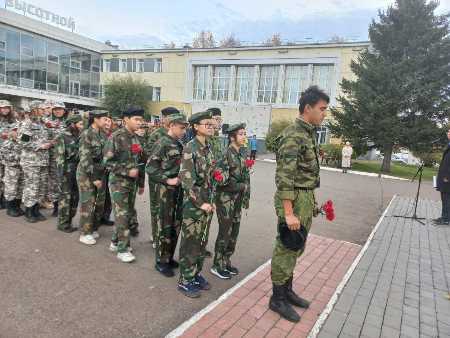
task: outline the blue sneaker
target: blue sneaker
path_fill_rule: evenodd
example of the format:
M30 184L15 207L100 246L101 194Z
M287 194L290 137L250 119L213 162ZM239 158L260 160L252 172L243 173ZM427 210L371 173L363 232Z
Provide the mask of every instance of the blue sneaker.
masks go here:
M194 282L200 290L209 290L211 287L207 280L202 276L199 274L195 276L195 278Z
M201 294L198 286L195 281L192 281L187 283L179 282L178 286L178 290L186 296L190 298L199 298Z

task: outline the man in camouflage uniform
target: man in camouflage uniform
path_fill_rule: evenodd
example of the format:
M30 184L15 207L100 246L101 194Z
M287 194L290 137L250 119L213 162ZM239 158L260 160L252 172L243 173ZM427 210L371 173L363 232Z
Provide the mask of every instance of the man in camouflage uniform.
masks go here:
M25 217L28 222L33 223L46 219L39 211L39 204L43 197L43 192L47 184L46 176L41 174L48 168L48 163L49 155L48 151L52 145L49 137L47 128L41 123L41 117L38 108L40 101L30 103L31 112L27 118L22 122L18 131L18 138L21 149L20 160L20 165L23 171L24 179L24 186L22 200L25 207Z
M155 183L157 195L159 201L158 230L158 235L156 241L156 253L155 257L156 261L155 268L162 274L167 277L174 277L173 269L178 267L178 263L173 259L176 247L182 219L182 213L183 195L178 176L179 172L183 147L180 141L185 134L188 123L184 115L170 115L168 118L168 130L167 135L162 136L153 146L153 152L150 156L146 169L149 180Z
M320 126L324 119L330 98L316 86L312 86L302 93L299 103L299 110L300 114L295 123L284 130L278 140L277 157L275 206L279 226L287 226L290 231L298 231L302 226L309 232L313 217L317 211L314 193L320 182L319 172L318 147L316 143L316 127ZM278 235L276 239L271 264L271 275L273 286L273 294L270 300L269 308L278 313L284 318L293 322L298 322L300 317L291 305L308 308L310 303L296 295L292 288L293 274L297 259L301 256L303 250L294 251L285 246Z
M43 119L48 130L53 144L54 146L58 137L66 131L66 126L65 121L67 117L68 113L64 103L62 102L55 102L51 108L51 116ZM48 191L48 199L53 205L53 217L58 217L58 207L59 193L62 188L58 186L56 156L57 156L55 147L53 146L49 151L49 168Z
M153 150L153 146L156 141L163 136L167 134L167 117L174 114L180 114L179 110L173 107L167 107L161 110L161 114L162 118L161 127L153 131L148 138L144 146L144 149L147 157L149 157ZM152 241L156 241L158 228L158 224L157 220L158 214L158 208L159 202L157 196L155 184L150 181L148 182L149 188L150 211L151 217ZM153 243L153 247L156 248L156 243Z
M245 143L246 135L245 129L246 125L242 123L230 126L227 130L230 143L224 157L219 163L224 179L217 188L216 200L217 213L219 229L215 245L214 265L211 269L211 273L222 279L230 279L232 275L238 275L238 269L231 264L231 257L234 253L240 226L242 208L248 208L250 193L250 176L249 169L246 165L246 158L245 153L242 149Z
M212 114L213 119L214 123L214 135L209 138L210 146L211 144L211 149L216 160L216 161L220 161L222 159L224 151L223 143L219 135L220 133L222 123L221 110L218 108L209 108L208 111L210 111Z
M105 178L105 201L103 214L100 220L100 225L103 225L110 226L114 225L114 222L110 220L110 218L112 211L111 197L108 185L109 185L108 180L109 173L107 172L106 171ZM104 129L107 137L109 139L116 128L111 117L108 117L107 122Z
M134 197L136 186L139 186L139 192L140 196L144 192L145 176L144 166L145 166L143 149L135 133L140 127L143 121L144 110L139 107L129 107L123 114L124 127L117 130L108 141L104 153L104 162L109 172L109 183L115 220L115 230L110 247L110 251L117 251L117 258L123 262L129 263L135 260L135 256L131 253L129 223L130 225L130 217L134 208Z
M20 122L13 116L12 105L6 100L0 101L0 176L4 172L3 181L3 186L4 190L0 192L1 196L0 205L6 203L7 215L14 217L22 216L24 213L20 207L23 184L23 174L20 165L20 147L17 138L17 132ZM0 177L0 184L1 185L2 178Z
M178 286L178 290L188 297L195 298L200 297L200 290L209 290L210 286L201 273L206 253L206 245L209 231L209 227L214 210L214 194L216 184L213 180L213 174L216 168L214 159L208 139L214 132L214 125L211 112L206 111L193 114L189 120L195 131L196 136L184 147L179 176L183 190L183 220L181 228L180 256L180 278Z
M94 245L99 235L97 231L99 221L103 214L103 210L105 201L105 167L102 160L104 147L107 139L103 129L109 112L102 110L95 110L90 113L90 125L88 129L83 131L80 138L79 145L79 163L77 169L77 179L80 197L80 226L81 234L79 239L81 243L88 245Z
M76 114L66 119L65 124L67 128L64 132L57 137L55 147L55 159L57 167L57 185L59 188L58 214L57 229L67 233L71 233L77 229L72 224L72 218L76 215L79 200L79 196L76 175L77 167L79 160L79 137L83 127L83 122L80 115Z

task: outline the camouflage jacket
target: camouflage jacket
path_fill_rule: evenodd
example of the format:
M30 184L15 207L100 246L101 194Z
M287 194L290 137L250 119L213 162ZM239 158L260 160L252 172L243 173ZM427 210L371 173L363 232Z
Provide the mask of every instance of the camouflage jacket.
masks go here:
M144 169L145 163L143 150L137 135L129 132L127 128L121 128L116 130L108 140L104 150L104 157L103 161L111 175L112 175L133 180L133 178L129 177L129 171L135 168L139 169L139 176L137 180L140 187L144 187L145 179L145 173ZM132 152L133 148L137 149L140 148L141 152Z
M62 134L66 131L66 127L65 123L66 117L60 118L53 116L50 117L46 117L42 119L44 124L47 129L48 127L48 131L50 138L50 139L55 140Z
M246 158L246 153L242 147L238 152L233 146L229 145L227 150L222 161L219 162L221 170L223 174L223 182L218 186L217 191L220 192L242 192L249 193L250 183L250 175L249 170L245 164Z
M20 121L1 121L5 123L0 123L0 134L1 138L0 143L0 162L5 165L12 166L18 166L20 162L21 145L17 138L13 138L8 134L12 131L18 131L20 125Z
M163 135L167 135L167 130L163 127L161 127L151 132L143 146L145 152L148 157L152 154L153 150L153 146L157 140L161 138Z
M34 119L26 119L20 124L20 128L18 130L18 136L19 144L21 148L20 163L22 166L26 165L47 166L49 161L49 151L46 149L41 149L42 145L50 141L47 129L42 123Z
M314 189L318 187L320 183L319 171L320 171L318 156L318 147L316 143L316 132L313 126L298 118L293 125L286 128L281 134L278 140L277 165L275 180L278 195L281 200L295 200L295 189Z
M57 169L57 175L60 180L66 174L72 174L76 172L77 167L79 160L79 143L80 139L79 135L73 134L70 130L67 129L56 139L56 143L54 147L56 156L55 157Z
M150 180L156 183L166 184L166 180L170 178L174 178L178 176L180 169L181 160L183 149L183 147L180 141L175 139L168 135L164 135L153 145L153 151L149 158L146 168L146 171Z
M182 158L179 176L181 180L182 187L184 191L184 195L195 207L199 208L204 203L212 203L214 196L214 190L213 173L216 168L216 164L208 140L205 145L202 145L195 136L184 148Z
M211 146L211 148L214 158L218 161L222 159L224 151L223 146L222 140L221 139L218 135L214 135L209 138L209 142Z
M88 129L83 131L80 137L79 144L79 157L78 172L83 175L90 177L94 181L103 179L105 174L105 167L103 163L103 150L107 140L106 135L103 131L94 129L93 127L89 127Z

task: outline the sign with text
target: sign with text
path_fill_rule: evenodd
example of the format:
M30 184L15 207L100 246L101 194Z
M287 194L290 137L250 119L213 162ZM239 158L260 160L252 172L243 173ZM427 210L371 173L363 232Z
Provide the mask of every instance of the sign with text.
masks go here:
M25 2L20 0L5 0L5 7L13 9L23 13L23 15L29 15L37 17L42 20L48 21L55 24L72 30L72 33L75 29L75 20L71 17L65 17L36 6Z

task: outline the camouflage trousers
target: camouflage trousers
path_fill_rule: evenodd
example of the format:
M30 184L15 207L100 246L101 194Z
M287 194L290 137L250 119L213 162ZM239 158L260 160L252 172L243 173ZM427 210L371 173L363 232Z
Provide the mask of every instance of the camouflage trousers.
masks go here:
M80 207L80 229L83 234L90 234L98 229L98 225L100 220L103 215L103 212L105 200L105 183L103 179L102 184L102 188L97 188L93 183L92 179L78 172L76 175L79 191Z
M130 214L129 221L129 229L132 230L137 230L139 225L138 223L137 212L136 208L135 207L135 202L138 189L137 183L136 185L133 194L132 199L132 203L133 207Z
M59 195L60 187L58 187L57 172L56 160L55 155L55 149L51 148L49 155L49 176L48 183L47 196L49 201L52 202L57 202L59 199Z
M105 181L105 197L104 212L102 218L106 219L104 220L109 220L112 212L111 196L109 190L109 182L108 178L109 174L107 174Z
M79 193L77 183L76 175L76 171L72 170L65 173L60 183L59 203L58 208L58 217L57 228L62 230L68 228L72 227L72 218L76 215L79 199Z
M23 185L24 177L22 169L19 164L15 165L9 165L5 166L4 183L5 187L4 192L5 199L10 202L17 199L22 200Z
M46 164L45 168L43 165L41 168L40 176L41 186L39 194L39 202L45 201L48 197L48 190L49 172L49 168Z
M137 183L135 179L117 176L113 174L109 174L109 186L115 221L115 230L112 237L112 242L117 243L119 253L127 252L127 247L130 247L130 232L129 228L131 216L133 215L134 206L137 188Z
M23 175L24 179L23 183L24 185L22 196L22 201L25 207L29 208L42 201L43 197L45 196L44 191L47 184L48 175L42 174L49 168L46 166L41 166L22 164Z
M214 266L224 271L227 265L232 265L230 260L235 250L237 239L239 234L242 206L242 193L218 192L216 198L216 204L219 229L215 245Z
M180 282L190 282L201 272L206 254L206 246L212 217L213 213L207 214L198 208L192 205L192 203L185 198L183 206L183 219L181 227L181 236L179 257L180 269Z
M168 263L172 259L175 252L182 220L183 196L182 190L180 186L175 187L162 184L156 184L157 195L160 202L158 207L159 211L158 215L158 230L156 244L156 262Z
M293 276L293 272L295 268L297 260L302 254L304 250L295 251L285 248L277 235L271 263L271 276L273 284L278 285L282 285L286 283L289 278ZM296 216L300 218L301 224L309 231L311 226L315 205L314 190L303 190L297 189L295 192L295 199L293 202L293 211ZM278 218L278 222L284 221L284 210L280 199L275 193L275 207Z
M152 182L149 180L148 184L149 188L149 193L150 209L151 221L152 237L156 242L158 230L158 204L159 206L158 195L156 189L156 184Z
M1 162L0 164L0 198L4 193L4 177L5 167Z

